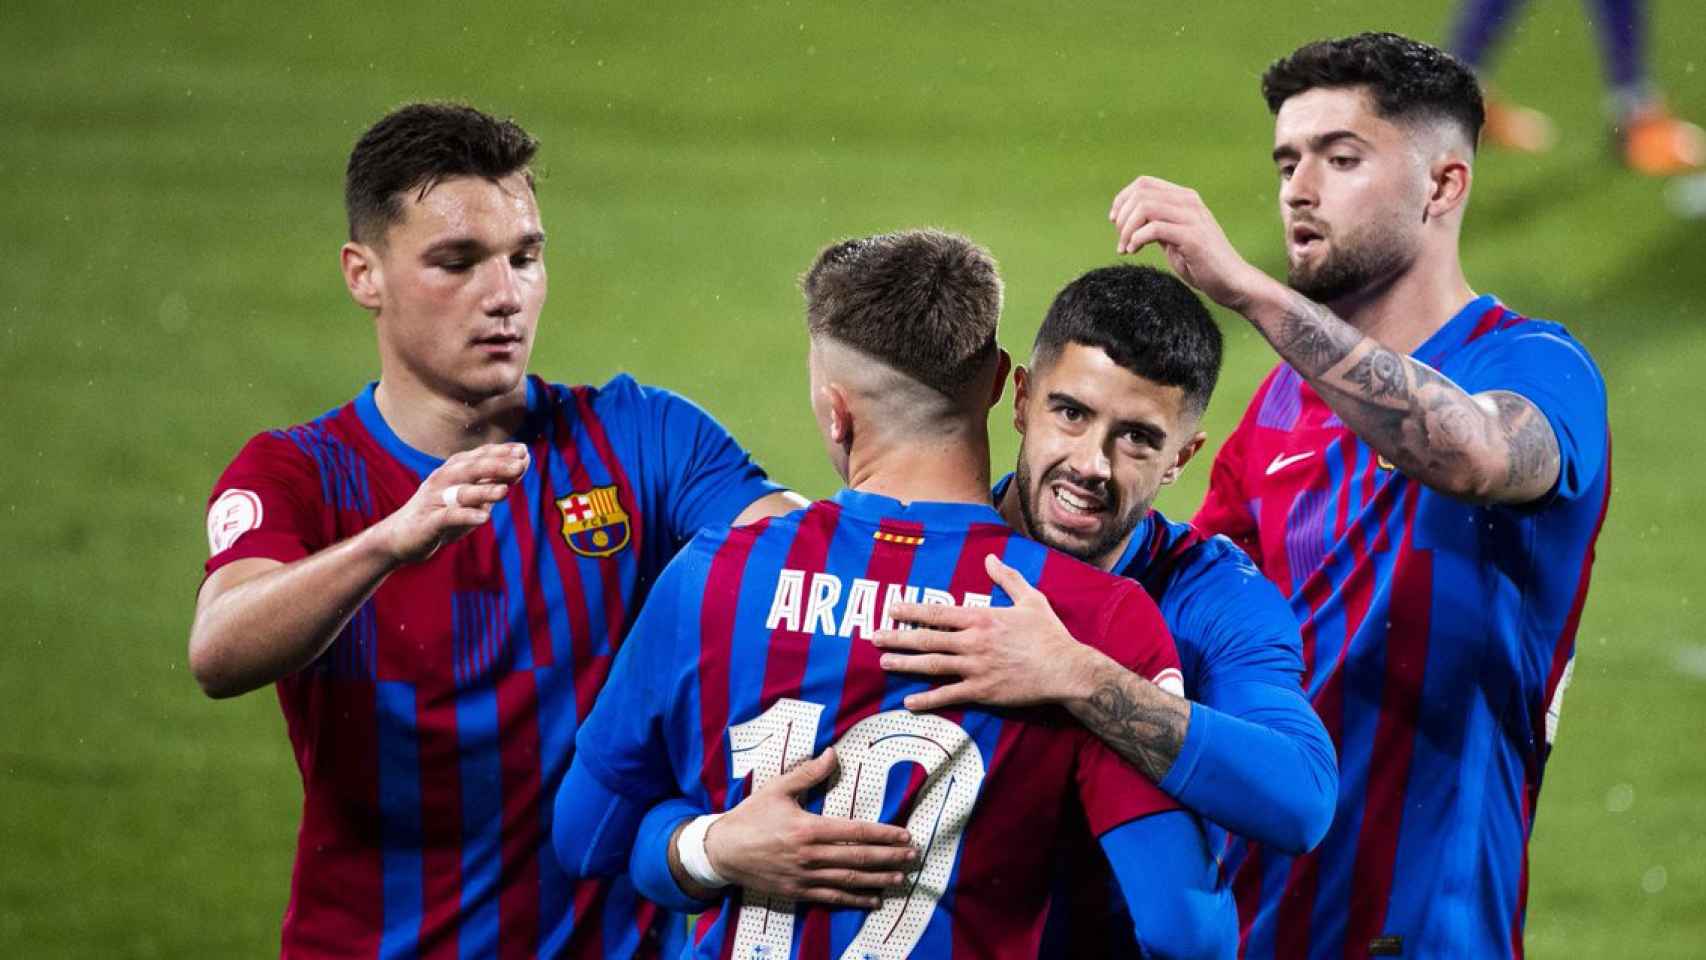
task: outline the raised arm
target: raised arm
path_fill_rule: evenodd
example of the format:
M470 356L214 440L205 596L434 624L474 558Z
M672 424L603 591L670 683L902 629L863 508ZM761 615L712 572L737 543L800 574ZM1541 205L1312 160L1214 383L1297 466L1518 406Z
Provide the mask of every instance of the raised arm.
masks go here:
M1196 192L1156 178L1140 177L1116 196L1109 214L1119 232L1120 252L1134 252L1151 243L1160 243L1174 272L1216 302L1243 315L1361 439L1410 478L1449 495L1477 503L1525 503L1546 495L1560 476L1559 443L1547 418L1530 400L1505 390L1470 394L1426 364L1381 346L1330 311L1247 263L1232 246Z
M350 539L289 562L257 556L235 560L214 570L201 587L188 643L188 665L203 690L211 697L230 697L267 685L308 665L331 644L357 609L395 568L429 558L436 550L489 520L491 508L527 470L527 448L518 444L495 444L454 455L427 477L411 499L390 516Z

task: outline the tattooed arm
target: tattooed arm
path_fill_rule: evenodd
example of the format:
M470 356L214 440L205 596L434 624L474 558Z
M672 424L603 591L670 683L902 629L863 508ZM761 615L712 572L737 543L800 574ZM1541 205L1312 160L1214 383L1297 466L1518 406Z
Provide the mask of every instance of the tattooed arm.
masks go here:
M1325 308L1260 272L1238 254L1196 192L1152 177L1140 177L1117 195L1109 215L1120 235L1119 252L1132 253L1152 243L1159 245L1180 277L1221 305L1244 315L1316 390L1346 425L1409 477L1452 496L1476 502L1523 503L1545 496L1560 476L1559 442L1548 420L1530 400L1505 390L1470 395L1429 366L1380 346Z
M1558 479L1561 455L1557 439L1545 415L1526 398L1504 390L1470 394L1426 364L1386 348L1362 334L1321 305L1274 282L1267 296L1251 298L1242 311L1292 367L1310 383L1346 425L1407 476L1452 496L1478 502L1523 503L1543 497Z
M1159 783L1166 777L1183 746L1191 714L1191 705L1187 700L1167 693L1154 684L1099 654L1099 660L1087 696L1066 701L1067 708L1085 727L1153 781Z

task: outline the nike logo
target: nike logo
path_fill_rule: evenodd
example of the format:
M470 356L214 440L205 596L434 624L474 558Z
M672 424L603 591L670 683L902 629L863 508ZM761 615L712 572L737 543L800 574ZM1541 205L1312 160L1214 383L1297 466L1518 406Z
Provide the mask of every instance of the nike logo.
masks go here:
M1307 451L1290 456L1276 455L1267 468L1265 473L1270 476L1290 465L1301 461L1314 455L1314 451Z

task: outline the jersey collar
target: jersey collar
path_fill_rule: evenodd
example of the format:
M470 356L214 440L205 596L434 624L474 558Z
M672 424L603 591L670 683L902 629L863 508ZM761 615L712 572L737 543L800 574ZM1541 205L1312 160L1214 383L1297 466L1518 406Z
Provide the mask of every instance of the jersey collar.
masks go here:
M909 503L885 496L851 489L843 489L830 498L848 513L875 521L885 519L916 522L928 527L957 527L975 523L988 523L1006 526L1004 519L991 505L954 502L914 501Z
M385 420L377 405L375 396L378 383L374 380L354 400L355 410L363 426L381 447L422 479L440 466L444 461L409 445L399 437ZM543 407L543 389L535 376L526 377L527 391L527 415L519 432L511 440L526 443L538 431L537 415Z

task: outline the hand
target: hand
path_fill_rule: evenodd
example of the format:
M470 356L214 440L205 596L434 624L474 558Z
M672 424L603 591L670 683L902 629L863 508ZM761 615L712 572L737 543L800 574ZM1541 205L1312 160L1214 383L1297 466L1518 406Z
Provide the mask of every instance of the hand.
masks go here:
M797 796L829 779L839 767L833 748L766 783L712 824L705 836L706 855L719 874L749 891L836 906L876 909L879 905L878 891L902 886L906 879L901 871L917 868L919 856L906 829L886 824L812 814L800 808Z
M1135 253L1150 243L1160 243L1172 270L1181 278L1224 307L1240 312L1263 281L1272 281L1240 256L1198 194L1193 190L1153 177L1140 176L1114 197L1108 216L1119 233L1118 253Z
M906 697L904 705L917 713L963 703L1005 706L1057 703L1081 696L1098 653L1071 637L1044 595L992 554L985 558L986 569L993 581L1013 599L1012 607L957 607L935 604L894 604L887 612L896 620L920 625L918 629L876 631L866 635L874 645L888 652L881 657L880 666L888 671L936 677L959 677L959 681Z
M521 479L530 464L526 445L515 443L488 444L451 456L425 479L412 497L400 508L371 529L397 563L414 563L426 560L440 548L488 521L492 507L506 496L510 486Z

